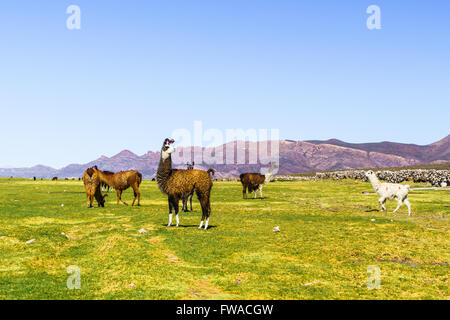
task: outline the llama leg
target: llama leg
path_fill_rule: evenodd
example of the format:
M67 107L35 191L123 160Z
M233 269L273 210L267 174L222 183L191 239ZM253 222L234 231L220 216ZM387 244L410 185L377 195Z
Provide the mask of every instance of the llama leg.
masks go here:
M92 208L93 206L93 195L91 194L89 194L89 206L87 207Z
M210 203L208 199L207 206L207 212L205 226L205 230L209 229L208 228L210 213L211 209L210 207ZM209 200L209 197L208 198Z
M121 193L119 193L120 195L119 199L124 205L128 206L128 204L124 201L121 199L121 197L123 190L118 191Z
M135 202L135 200L136 202L137 194L134 190L134 196L132 204L133 207Z
M170 196L168 201L169 203L169 222L167 226L168 227L170 227L172 223L172 214L173 206L171 197Z
M140 192L138 187L137 186L133 186L134 196L133 202L132 205L133 207L136 199L137 198L138 200L138 204L136 205L140 206Z
M243 199L246 199L247 197L246 191L246 187L244 185L243 190Z
M397 199L397 208L392 212L395 213L396 213L401 206L402 205L402 201L399 199Z
M189 199L190 203L190 211L193 211L192 206L192 196L191 194Z
M380 211L384 211L386 210L385 206L386 200L386 198L382 197L379 199L379 201L381 205L382 210Z
M118 190L116 190L117 200L117 205L119 205L121 196L121 192Z
M197 229L201 229L203 225L204 221L206 217L205 213L206 208L205 204L206 205L204 197L205 196L197 192L197 195L199 199L201 205L202 211L202 217L199 228Z
M408 215L411 216L411 206L409 201L407 198L403 201L408 208Z
M95 190L93 193L91 190L90 195L90 200L89 198L90 202L90 207L93 208L94 206Z
M90 204L90 194L88 193L86 193L87 201L87 207L90 208L91 207Z
M209 229L208 228L210 214L211 210L210 205L210 195L208 191L205 197L203 202L202 200L202 216L203 214L202 220L205 220L205 230Z
M263 199L263 191L262 193L263 189L263 185L260 186L260 191L261 199Z
M174 207L176 218L176 227L180 226L179 225L179 214L178 216L179 210L179 199L175 198L174 201L173 205Z

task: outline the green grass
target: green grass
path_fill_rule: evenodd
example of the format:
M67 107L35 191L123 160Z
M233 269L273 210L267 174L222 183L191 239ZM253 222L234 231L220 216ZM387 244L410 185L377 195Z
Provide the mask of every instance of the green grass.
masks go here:
M194 213L181 213L181 227L166 228L168 217L167 198L161 194L155 182L144 181L142 187L142 207L128 207L116 204L116 195L111 193L104 208L87 209L82 181L33 181L22 179L0 179L0 299L449 299L450 227L449 219L450 205L449 191L411 191L410 198L413 208L413 216L408 218L406 206L393 216L394 202L388 203L388 213L378 212L377 195L363 195L362 191L372 191L369 184L359 181L274 182L264 187L265 200L241 199L241 185L237 182L215 182L213 186L211 228L207 231L197 229L201 215L198 202L194 201ZM81 269L81 290L67 290L67 266L76 265ZM375 264L381 268L381 289L369 290L366 285L368 277L367 267ZM132 194L129 190L123 195L131 203ZM271 232L274 226L280 226L281 233ZM141 228L148 230L146 234L138 233ZM26 241L35 238L35 242L27 245Z

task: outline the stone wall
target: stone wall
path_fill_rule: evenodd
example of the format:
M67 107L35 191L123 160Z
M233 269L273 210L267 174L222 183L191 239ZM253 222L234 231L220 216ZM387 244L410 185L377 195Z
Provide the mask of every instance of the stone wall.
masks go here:
M411 181L421 183L429 183L435 187L450 186L450 170L420 169L407 169L405 170L393 171L385 170L375 171L378 178L383 181L394 183L399 183L407 181ZM349 170L347 171L322 172L310 177L281 175L274 178L277 181L308 181L322 179L331 179L335 180L348 179L361 179L359 180L367 181L364 170Z

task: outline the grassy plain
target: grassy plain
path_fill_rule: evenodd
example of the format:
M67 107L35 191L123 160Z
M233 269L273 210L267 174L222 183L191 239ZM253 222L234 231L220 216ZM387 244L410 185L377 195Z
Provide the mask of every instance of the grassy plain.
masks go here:
M450 241L450 191L412 191L410 195L414 216L408 218L405 206L394 216L395 202L388 203L388 212L379 212L376 194L363 195L363 191L373 192L369 183L351 180L335 181L273 182L264 187L265 200L242 199L240 182L215 182L213 186L211 228L207 231L197 229L201 216L199 204L194 199L194 212L180 214L181 228L167 228L168 216L167 199L152 181L143 181L141 207L117 206L115 192L109 195L105 208L87 209L82 181L31 181L27 179L0 179L0 299L449 299ZM67 267L77 265L81 272L81 290L69 290L66 285L68 277ZM381 288L369 290L366 283L371 275L366 270L373 265L379 266L381 273ZM124 198L131 202L132 191L124 192ZM278 225L281 231L276 234L271 230ZM138 233L143 227L148 233ZM25 243L34 238L34 243Z

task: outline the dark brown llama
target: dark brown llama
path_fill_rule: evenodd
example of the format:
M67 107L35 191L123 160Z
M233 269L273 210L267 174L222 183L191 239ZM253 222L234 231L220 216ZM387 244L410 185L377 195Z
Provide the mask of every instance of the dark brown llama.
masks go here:
M173 146L174 140L165 139L161 151L161 157L157 172L157 180L159 188L163 193L168 195L169 209L169 219L168 228L172 223L172 212L175 211L176 219L176 226L179 227L179 219L178 215L179 209L179 200L185 196L192 193L196 193L202 209L202 219L199 228L200 230L205 222L205 230L207 230L211 211L210 202L210 195L213 182L208 172L199 170L172 170L172 164L171 155L175 150Z
M140 206L140 192L139 187L142 181L142 174L137 171L133 170L120 172L109 175L100 170L97 170L100 178L100 182L108 185L116 190L117 198L117 205L120 202L128 206L128 204L121 199L122 192L132 186L134 193L134 198L132 204L133 207L137 197L138 201L137 206Z
M100 182L99 176L97 170L92 168L88 168L83 175L83 180L85 188L88 204L88 208L93 208L93 203L94 197L97 202L99 207L104 207L105 199L106 195L103 196L101 193Z
M263 185L270 181L275 166L272 164L267 174L263 175L258 173L244 173L240 175L240 180L242 184L243 188L243 198L247 200L247 189L249 193L256 192L254 197L256 200L257 193L259 188L261 199L263 199L263 192L262 194Z

